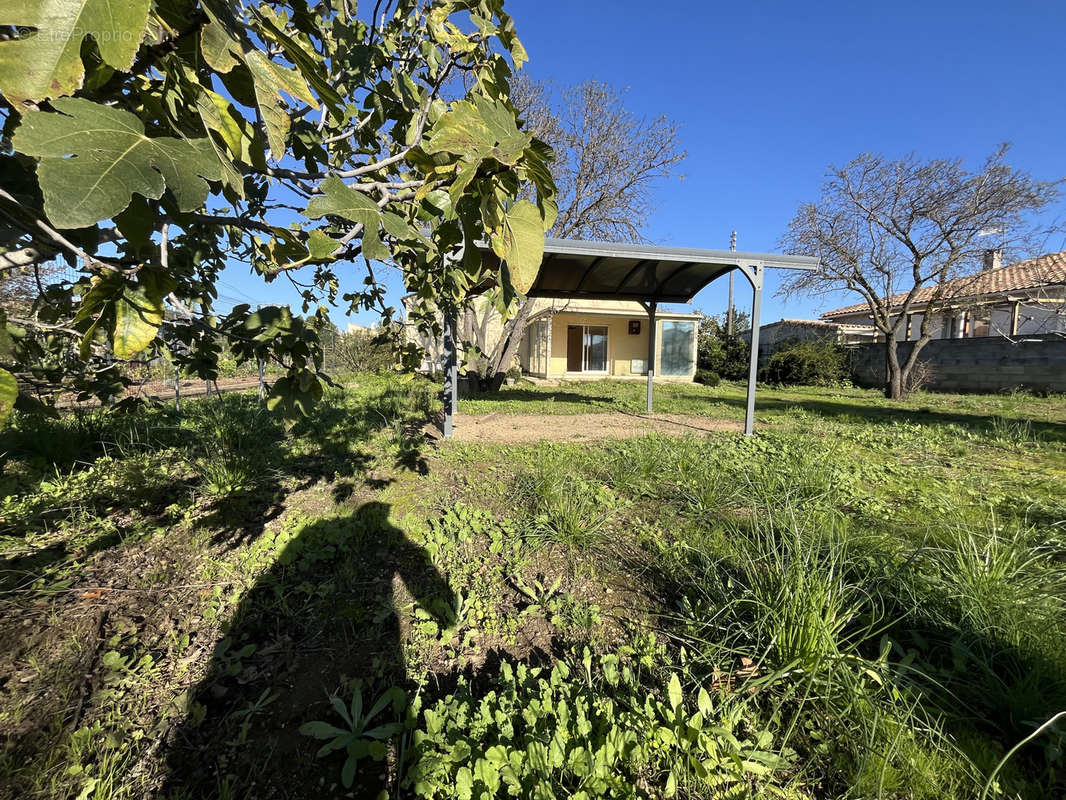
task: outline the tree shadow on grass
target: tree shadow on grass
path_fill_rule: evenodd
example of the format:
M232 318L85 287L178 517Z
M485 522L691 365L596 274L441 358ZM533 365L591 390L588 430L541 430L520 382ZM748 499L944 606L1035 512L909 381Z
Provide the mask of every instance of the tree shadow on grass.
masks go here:
M321 743L299 733L301 724L317 719L345 727L326 697L335 692L346 706L351 701L353 681L361 680L367 707L390 686L403 685L407 678L398 613L412 600L444 626L454 620L454 595L423 549L389 520L390 506L371 501L341 516L321 519L302 528L278 550L272 567L246 592L224 626L225 637L215 646L208 674L189 692L189 714L168 741L166 796L202 798L214 796L292 798L350 796L339 784L344 751L320 760L314 756ZM363 761L352 790L355 797L375 797L387 785L387 764Z
M463 398L467 400L504 402L511 401L544 403L548 402L571 403L581 405L613 407L618 405L618 399L609 396L595 395L564 391L554 391L550 389L536 390L517 388L506 388L495 391L490 391L470 395Z
M427 474L428 466L422 452L424 443L419 432L411 425L400 424L413 412L404 405L408 399L402 387L389 387L380 394L366 398L358 404L346 403L342 392L318 407L313 415L296 422L291 429L286 443L282 421L252 406L250 414L235 397L230 403L237 409L232 423L243 426L242 435L236 438L240 446L211 456L215 461L229 459L226 469L251 476L248 483L212 502L202 523L206 528L217 531L212 542L235 546L253 541L284 511L287 498L323 480L334 484L334 501L341 502L356 494L359 481L371 488L381 488L381 479L367 474L376 457L363 445L380 430L398 428L396 468Z
M817 400L805 398L781 398L756 396L756 414L771 412L786 412L791 408L801 408L829 418L837 417L865 423L884 423L899 422L927 426L941 426L953 424L986 433L995 433L997 424L1002 424L1002 416L994 414L971 414L928 408L908 408L896 405L887 400L881 405L870 405L839 400ZM1029 429L1034 437L1046 441L1066 442L1066 424L1057 422L1028 421ZM711 402L745 409L746 403L744 398L714 397Z

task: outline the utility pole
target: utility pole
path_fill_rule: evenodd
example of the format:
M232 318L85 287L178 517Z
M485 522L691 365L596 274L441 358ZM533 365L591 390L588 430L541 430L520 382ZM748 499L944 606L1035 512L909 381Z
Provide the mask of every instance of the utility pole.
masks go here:
M735 270L731 270L729 274L728 300L727 317L727 336L731 338L734 332L734 274ZM735 230L731 232L730 247L731 252L736 252L736 243L737 233Z

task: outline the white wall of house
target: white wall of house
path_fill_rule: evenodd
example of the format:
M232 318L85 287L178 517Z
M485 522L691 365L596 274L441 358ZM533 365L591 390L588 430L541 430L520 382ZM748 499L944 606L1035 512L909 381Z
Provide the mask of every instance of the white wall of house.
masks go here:
M951 314L939 312L933 315L930 332L933 339L978 338L985 336L1011 336L1013 302L1004 302L995 305L977 306ZM1066 332L1066 304L1063 297L1049 297L1020 302L1018 306L1017 335L1032 335ZM923 312L916 312L911 315L910 325L902 325L896 335L897 341L914 341L920 338ZM873 324L869 314L857 313L834 317L833 322L860 324Z

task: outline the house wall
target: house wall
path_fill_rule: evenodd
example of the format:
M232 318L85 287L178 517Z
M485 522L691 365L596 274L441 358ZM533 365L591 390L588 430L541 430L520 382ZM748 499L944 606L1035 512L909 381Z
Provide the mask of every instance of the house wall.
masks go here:
M548 356L550 344L548 335L549 327L549 321L545 319L538 319L529 324L521 342L519 356L521 367L525 373L538 377L547 377Z
M981 338L974 333L975 322L983 323L987 318L989 325L987 336L1011 336L1011 323L1014 303L1005 301L993 305L977 306L967 309L961 309L955 314L938 312L933 315L931 329L932 339ZM1019 302L1018 311L1018 325L1016 335L1023 336L1062 332L1066 332L1066 292L1047 289L1039 299ZM914 341L919 338L923 314L918 312L911 314L910 332L908 337L905 323L897 334L897 341ZM867 313L857 313L834 317L831 321L864 324L872 324L872 318Z
M557 313L548 318L536 319L527 329L523 368L530 374L540 377L594 379L598 377L631 377L647 375L644 370L633 370L632 360L646 361L648 346L648 317L642 310L641 315L621 316L581 313ZM657 317L656 380L691 381L695 374L698 319L682 315L665 315ZM607 343L607 374L583 373L567 373L567 328L571 325L605 326L608 330ZM663 321L684 321L693 323L694 333L692 339L691 366L686 374L675 376L662 376L661 365L662 325ZM641 333L632 335L628 331L630 319L641 322ZM549 368L545 372L535 355L538 351L551 354L542 362Z
M927 362L932 369L933 377L924 387L941 391L990 392L1020 388L1042 391L1066 392L1066 338L1055 333L1012 340L995 336L965 339L940 339L929 342L920 352L919 362ZM883 343L856 346L852 352L852 368L855 381L864 386L883 386L885 382L885 347ZM901 342L898 348L899 359L902 363L909 357L913 343Z

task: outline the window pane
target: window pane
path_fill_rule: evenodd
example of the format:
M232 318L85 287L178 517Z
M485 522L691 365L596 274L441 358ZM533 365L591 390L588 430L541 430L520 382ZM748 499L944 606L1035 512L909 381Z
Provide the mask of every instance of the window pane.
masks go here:
M606 371L607 365L607 327L589 327L586 334L587 350L587 371Z
M692 368L692 344L694 333L694 323L690 321L663 321L662 326L661 367L663 375L688 375Z

